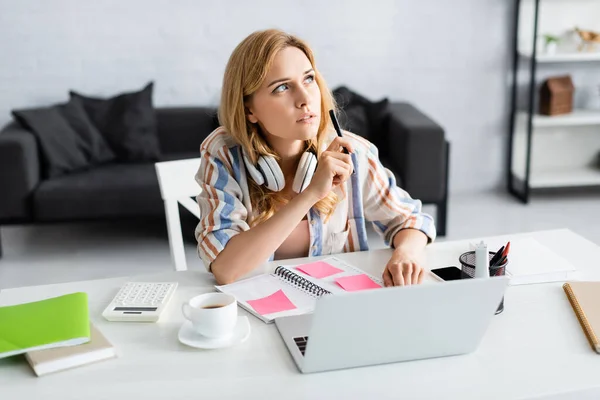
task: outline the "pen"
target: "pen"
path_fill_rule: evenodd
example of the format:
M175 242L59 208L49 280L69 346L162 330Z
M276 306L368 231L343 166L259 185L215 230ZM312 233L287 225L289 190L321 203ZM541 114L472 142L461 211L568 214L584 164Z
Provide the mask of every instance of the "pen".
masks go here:
M510 246L510 241L509 241L506 246L502 254L502 257L507 257L509 252Z
M342 133L335 115L334 110L329 110L329 114L337 134L339 137L343 137ZM348 150L347 150L344 146L343 151L345 154L349 154Z
M505 248L503 245L494 255L490 261L490 266L495 266L497 261L498 261L502 258L503 252Z
M507 257L505 256L501 258L496 265L496 266L500 266L506 263L507 259Z

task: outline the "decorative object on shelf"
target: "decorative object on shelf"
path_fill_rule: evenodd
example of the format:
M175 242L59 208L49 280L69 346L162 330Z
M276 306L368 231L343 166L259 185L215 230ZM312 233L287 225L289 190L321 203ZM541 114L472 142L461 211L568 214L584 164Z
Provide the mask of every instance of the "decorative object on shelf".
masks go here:
M575 32L580 36L581 42L577 49L582 52L585 48L588 51L594 51L596 44L600 44L600 33L588 30L581 30L577 27L574 28Z
M545 34L544 36L543 34L544 44L544 53L547 54L555 54L559 43L561 39L557 36L549 34Z
M543 115L553 116L571 113L573 109L573 103L574 85L570 75L547 78L542 85L540 91L540 98L539 113Z

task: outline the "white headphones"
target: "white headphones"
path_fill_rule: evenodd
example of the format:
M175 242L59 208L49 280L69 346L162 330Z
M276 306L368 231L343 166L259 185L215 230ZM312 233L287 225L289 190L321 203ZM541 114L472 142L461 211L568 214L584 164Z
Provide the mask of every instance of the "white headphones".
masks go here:
M257 166L253 165L244 149L242 149L244 162L247 170L252 179L259 185L264 185L269 189L273 191L281 191L285 186L285 179L280 167L276 160L271 156L259 156ZM292 189L297 193L302 192L309 184L316 169L317 163L316 155L311 151L306 151L302 156L297 169L293 183Z

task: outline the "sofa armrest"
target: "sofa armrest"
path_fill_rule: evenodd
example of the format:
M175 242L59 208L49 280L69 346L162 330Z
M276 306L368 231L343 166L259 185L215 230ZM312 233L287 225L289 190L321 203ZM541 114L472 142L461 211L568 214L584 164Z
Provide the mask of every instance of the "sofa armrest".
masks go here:
M387 139L388 146L386 159L387 165L400 179L400 185L414 198L419 199L426 203L430 203L444 201L447 189L446 175L447 162L446 142L443 128L409 103L390 103L391 114Z
M31 216L29 196L40 180L40 166L37 143L35 137L31 132L12 122L0 131L0 189L0 219L26 219Z

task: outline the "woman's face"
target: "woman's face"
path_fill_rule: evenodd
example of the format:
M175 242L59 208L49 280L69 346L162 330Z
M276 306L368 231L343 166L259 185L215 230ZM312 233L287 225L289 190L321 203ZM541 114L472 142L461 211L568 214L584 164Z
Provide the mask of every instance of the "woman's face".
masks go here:
M277 54L263 84L250 98L246 104L248 120L252 123L258 123L267 137L271 135L282 139L297 140L307 140L316 136L320 122L321 96L310 61L302 51L295 47L286 47Z

